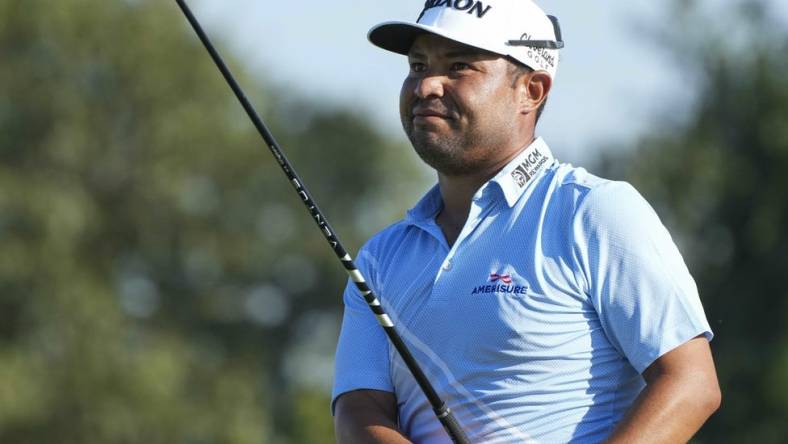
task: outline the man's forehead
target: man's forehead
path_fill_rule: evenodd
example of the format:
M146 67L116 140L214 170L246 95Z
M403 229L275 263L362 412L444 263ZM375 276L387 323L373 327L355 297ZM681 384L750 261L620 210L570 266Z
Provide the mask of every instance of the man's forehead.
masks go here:
M415 38L408 53L408 57L416 57L435 54L454 56L497 57L501 57L497 54L461 43L441 36L429 33L424 33Z

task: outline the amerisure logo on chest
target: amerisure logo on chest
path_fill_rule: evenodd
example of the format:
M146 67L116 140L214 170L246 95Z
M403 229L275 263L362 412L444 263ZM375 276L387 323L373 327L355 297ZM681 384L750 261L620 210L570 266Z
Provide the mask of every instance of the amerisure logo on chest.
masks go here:
M494 272L489 275L488 281L485 284L477 286L472 290L471 295L488 294L499 293L504 294L525 295L529 286L516 284L510 274L502 274Z
M489 5L484 5L482 1L476 0L427 0L423 10L416 21L420 21L424 14L430 9L438 7L446 7L461 11L467 11L468 14L475 14L477 18L482 18L493 7Z

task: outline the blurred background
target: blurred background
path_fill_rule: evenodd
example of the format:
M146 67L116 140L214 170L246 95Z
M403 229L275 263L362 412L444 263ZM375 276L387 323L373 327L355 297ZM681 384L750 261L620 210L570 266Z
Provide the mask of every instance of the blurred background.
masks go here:
M333 443L329 398L345 275L173 1L0 0L0 443ZM788 271L788 4L779 0L580 2L543 0L544 9L561 17L566 44L555 88L539 131L561 159L582 165L598 175L630 181L649 199L673 234L696 279L716 338L712 343L723 391L723 405L695 439L697 443L788 443L788 291L783 281ZM224 1L194 0L193 8L349 249L356 252L367 237L402 216L434 179L413 154L399 128L396 102L406 63L365 43L365 31L378 21L415 18L422 2L365 3Z

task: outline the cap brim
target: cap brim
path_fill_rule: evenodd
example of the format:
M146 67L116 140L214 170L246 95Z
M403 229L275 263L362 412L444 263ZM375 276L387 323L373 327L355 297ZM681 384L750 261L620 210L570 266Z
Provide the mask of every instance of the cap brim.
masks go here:
M419 35L426 33L430 33L450 38L432 27L408 22L395 21L381 23L372 28L368 33L368 40L373 44L383 49L404 55L407 55L413 43Z

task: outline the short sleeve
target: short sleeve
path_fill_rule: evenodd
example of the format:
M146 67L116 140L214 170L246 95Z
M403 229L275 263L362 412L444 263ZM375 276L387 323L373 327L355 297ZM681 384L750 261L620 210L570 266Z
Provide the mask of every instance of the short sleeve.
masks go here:
M332 413L337 398L343 393L360 389L371 389L394 392L389 369L389 343L384 332L361 295L352 281L348 280L344 293L344 313L335 358L335 376L332 394ZM363 260L367 252L362 249L357 265L368 281L371 275L365 265L367 261Z
M573 228L575 254L586 282L588 294L609 340L629 361L640 374L660 356L701 334L711 341L712 333L702 307L695 283L670 235L652 208L634 188L623 182L609 182L590 190L578 208Z

